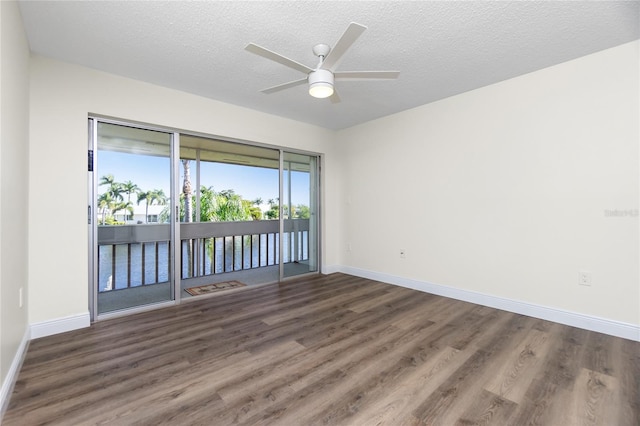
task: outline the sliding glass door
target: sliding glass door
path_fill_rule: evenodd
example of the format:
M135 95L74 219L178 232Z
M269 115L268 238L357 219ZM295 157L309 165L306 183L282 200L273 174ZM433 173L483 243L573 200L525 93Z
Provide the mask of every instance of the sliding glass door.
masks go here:
M318 191L319 187L318 174L318 157L309 155L290 152L283 152L282 188L283 200L283 233L282 237L283 277L289 277L318 271Z
M198 296L223 288L273 283L289 277L318 272L319 258L319 156L306 153L173 132L159 128L138 126L108 119L90 118L89 171L90 296L92 318Z
M94 193L92 221L93 225L94 254L93 273L94 316L174 300L174 295L172 240L172 155L173 133L136 128L107 122L94 121L93 182Z
M255 285L279 281L279 224L278 220L279 150L188 135L181 138L180 157L180 217L181 253L180 262L182 297L187 298L199 292L196 288L213 284L233 282L243 285Z

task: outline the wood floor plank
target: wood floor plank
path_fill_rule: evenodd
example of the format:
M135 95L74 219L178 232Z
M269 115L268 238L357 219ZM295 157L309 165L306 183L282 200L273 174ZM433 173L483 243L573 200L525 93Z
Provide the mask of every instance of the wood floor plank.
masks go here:
M420 424L444 424L441 419L446 416L451 408L465 391L465 387L471 384L474 379L474 375L480 372L492 354L488 352L476 350L467 361L463 364L449 377L427 398L413 411L413 415L420 421Z
M486 390L501 397L517 403L522 402L527 389L532 380L538 372L537 366L541 363L546 356L551 345L551 340L548 332L542 332L538 330L532 329L528 334L524 341L512 352L513 357L505 360L501 367L493 372L493 377L485 387Z
M494 379L497 372L505 365L514 364L514 360L520 356L518 349L530 333L534 324L531 318L512 314L508 314L504 323L497 322L488 327L484 334L472 344L479 350L490 353L482 370L478 372L470 383L465 383L462 389L456 389L457 396L450 409L439 417L440 424L457 424L472 419L480 424L488 424L503 425L514 414L517 404L501 396L485 392L487 383Z
M589 426L601 424L603 420L607 418L612 419L616 414L608 411L618 409L614 404L616 393L620 390L616 379L607 375L583 368L577 378L574 391L571 394L571 399L567 406L569 406L569 415L566 424L571 424Z
M575 328L558 325L555 326L558 331L554 337L555 342L541 366L538 373L527 390L522 402L518 407L515 424L544 425L554 421L565 423L562 419L555 417L563 415L565 406L562 401L572 392L577 377L581 369L581 360L585 349L581 342L586 340L589 332Z
M484 390L480 390L474 397L473 402L455 423L456 426L477 425L505 425L509 423L509 419L517 408L517 404L491 392Z
M316 340L315 344L311 345L305 340L306 346L317 357L313 358L305 355L285 359L280 365L274 366L274 369L283 370L289 373L281 378L283 379L270 382L269 387L265 392L271 392L279 386L288 386L299 390L329 374L331 370L343 368L351 360L358 357L365 358L372 356L371 352L382 345L387 344L392 337L400 335L400 330L385 323L378 323L356 334L347 328L342 328L343 333L327 335L328 338ZM249 379L240 377L235 389L231 389L230 392L242 393L245 381ZM258 382L255 386L262 386ZM423 327L431 324L422 324ZM343 354L349 354L348 358ZM222 390L223 393L230 390Z
M620 391L618 397L615 402L618 408L618 420L617 424L624 425L640 425L640 343L628 340L620 339L620 351L614 352L613 357L618 367L614 367L614 375L618 380Z
M361 313L373 309L377 306L383 305L389 302L392 302L400 296L404 295L404 293L409 294L412 292L409 290L402 292L386 292L377 296L359 300L348 303L348 309L357 313Z
M442 334L434 330L432 333L417 337L411 346L403 353L395 359L390 359L374 373L368 374L366 384L355 386L354 390L343 395L340 399L340 403L324 413L322 423L332 423L336 424L349 423L353 415L368 405L377 406L379 400L389 388L393 388L402 382L405 386L410 382L408 377L431 357L434 352L443 344L451 344L451 334ZM459 318L454 318L452 322L456 322ZM503 321L509 317L505 315Z
M375 403L385 390L396 386L407 375L428 357L420 338L430 326L421 325L407 331L401 331L400 338L384 346L379 346L378 351L372 354L367 354L365 358L361 358L340 369L346 376L342 382L332 387L331 395L323 395L323 400L315 403L313 410L306 410L296 417L304 424L342 424L349 423L353 414L359 411L365 406Z
M288 341L277 347L272 347L258 354L253 354L249 357L235 361L233 370L225 369L218 371L209 371L205 375L195 369L194 373L186 377L182 376L174 376L163 385L169 389L161 394L157 393L151 394L142 402L132 398L128 406L130 410L126 419L128 423L143 421L149 424L158 424L168 417L177 409L183 407L204 406L210 404L212 400L222 399L217 391L224 384L235 380L236 375L242 376L255 369L256 364L261 363L269 365L275 362L281 357L287 357L303 351L305 348L295 342ZM254 401L249 404L245 404L240 411L250 412L260 409L260 405ZM211 424L227 424L231 422L222 421L219 414L210 418L215 421ZM155 406L154 414L148 415L147 409L139 410L139 406ZM225 401L225 407L229 406Z
M351 423L359 425L380 424L386 425L401 424L418 424L419 420L411 414L417 407L424 400L431 394L455 371L466 361L473 352L469 350L463 351L447 346L439 348L412 372L408 374L403 385L379 389L384 394L373 403L366 406L354 413L351 418Z
M640 343L343 274L331 274L213 295L176 306L95 323L87 328L31 341L3 421L3 425L233 425L463 425L555 425L636 426L640 423Z

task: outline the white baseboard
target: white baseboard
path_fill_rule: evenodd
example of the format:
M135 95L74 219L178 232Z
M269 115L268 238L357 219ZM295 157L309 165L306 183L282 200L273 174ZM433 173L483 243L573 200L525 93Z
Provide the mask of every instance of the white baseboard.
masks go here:
M4 380L0 392L0 423L8 407L10 398L12 393L26 354L30 339L30 328L26 327L25 332Z
M90 315L88 311L86 313L65 317L43 322L31 324L31 338L34 339L83 328L90 326Z
M477 304L516 313L610 335L640 342L640 326L631 324L557 309L480 293L391 275L347 266L339 266L335 272L342 272L347 274L379 281L425 292Z

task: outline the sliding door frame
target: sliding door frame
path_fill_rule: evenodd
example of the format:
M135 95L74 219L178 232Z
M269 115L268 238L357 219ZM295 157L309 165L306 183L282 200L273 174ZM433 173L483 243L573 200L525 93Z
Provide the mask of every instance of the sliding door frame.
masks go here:
M217 140L225 142L277 150L279 154L279 255L278 261L280 282L321 273L321 248L322 244L321 237L322 222L321 211L321 197L322 185L321 166L324 154L304 150L190 131L96 114L88 114L88 152L89 156L88 181L88 238L89 260L88 276L89 284L89 309L92 322L179 304L182 300L181 293L181 270L179 261L181 257L179 202L180 186L180 141L181 135ZM97 240L96 201L98 186L98 178L95 174L95 165L98 137L98 123L105 123L171 134L171 140L171 213L171 240L170 262L172 270L171 300L102 314L98 314L98 292L96 287L98 280L97 264L98 260ZM284 247L283 243L284 227L283 180L285 152L306 155L316 158L315 182L316 188L314 200L316 209L315 232L316 237L313 251L316 255L317 270L290 277L284 277ZM199 210L200 206L198 202L195 209ZM199 180L199 169L197 174Z
M292 174L291 162L285 167L285 154L296 154L303 155L315 158L315 166L313 170L309 170L310 186L315 185L313 197L309 199L309 207L311 215L309 219L309 258L311 261L311 253L315 253L315 264L316 270L289 276L285 276L285 265L284 261L280 261L280 281L286 281L321 273L321 222L321 172L322 154L312 153L301 150L286 148L280 149L280 208L279 212L280 224L280 259L284 259L284 251L283 236L285 232L284 219L284 191L287 191L288 213L293 212L291 198ZM289 252L290 262L293 260L294 254L289 243ZM284 188L284 173L287 172L287 188ZM312 239L312 234L316 236ZM312 241L314 242L312 250Z
M89 166L91 170L88 174L89 187L88 203L89 225L89 308L91 321L97 321L179 304L180 299L180 293L179 289L180 281L175 279L179 273L176 269L176 256L178 248L174 242L179 240L179 228L176 224L174 217L179 208L176 198L176 190L177 186L175 153L179 146L179 132L166 128L91 114L89 114ZM98 153L98 123L103 123L133 128L142 130L160 132L170 136L170 177L171 193L169 206L171 211L170 234L171 239L169 257L169 264L171 269L170 280L170 299L165 301L132 307L121 310L99 313L98 306L98 292L96 287L98 283L98 249L97 245L98 231L98 224L96 218L98 183L99 178L96 174L96 162L99 158Z
M171 189L172 193L171 210L172 211L171 218L171 263L173 276L172 299L174 304L180 304L181 300L181 269L179 266L179 260L181 255L180 232L180 216L179 212L180 206L179 197L180 199L179 180L180 142L180 132L173 131L172 143L171 162Z
M97 266L98 258L97 251L95 245L97 238L97 224L94 224L94 212L96 208L97 180L94 175L95 171L94 154L97 150L97 121L93 118L89 116L88 123L88 171L87 175L88 225L88 247L89 259L88 272L89 294L89 309L91 321L97 317L97 297L96 284L98 280Z

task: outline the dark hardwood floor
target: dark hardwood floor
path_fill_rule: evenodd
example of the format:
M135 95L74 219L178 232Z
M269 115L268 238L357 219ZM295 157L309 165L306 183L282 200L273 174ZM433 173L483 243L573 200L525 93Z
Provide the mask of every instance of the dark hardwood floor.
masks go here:
M278 425L575 425L636 426L640 424L640 343L342 274L333 274L294 282L237 291L173 307L97 323L84 329L32 341L4 419L4 425L164 424L189 425L273 424Z

